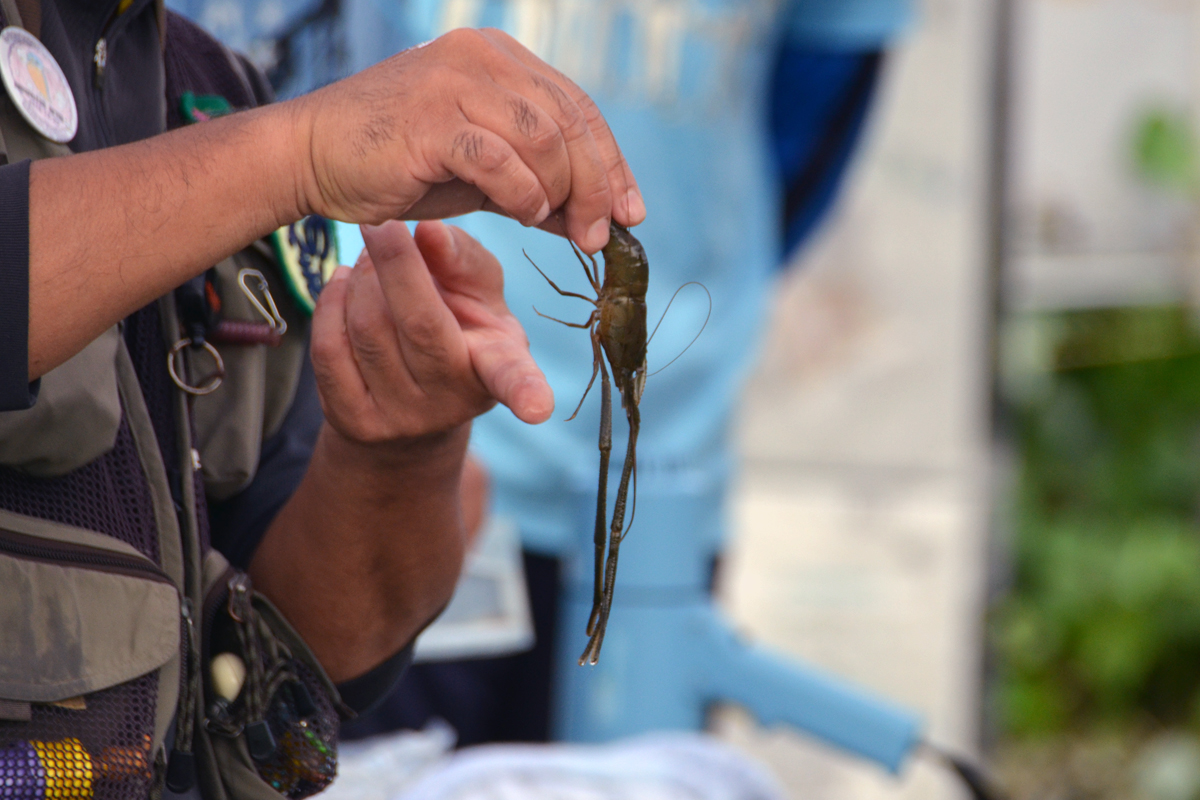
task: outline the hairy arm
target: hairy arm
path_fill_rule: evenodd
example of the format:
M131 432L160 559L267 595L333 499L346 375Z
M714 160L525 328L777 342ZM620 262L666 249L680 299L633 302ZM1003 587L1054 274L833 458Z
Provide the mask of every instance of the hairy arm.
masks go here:
M29 188L30 302L29 368L31 381L63 362L114 323L280 225L304 215L296 190L298 168L292 155L302 146L293 108L283 105L242 113L120 147L32 163Z
M36 379L71 356L115 322L271 230L311 212L351 222L377 223L396 218L437 218L484 208L506 214L528 225L544 223L554 209L562 209L568 234L590 252L606 243L608 217L633 225L645 215L634 179L594 104L571 83L500 32L458 30L304 98L214 120L129 145L34 163L30 176L30 280L29 379Z

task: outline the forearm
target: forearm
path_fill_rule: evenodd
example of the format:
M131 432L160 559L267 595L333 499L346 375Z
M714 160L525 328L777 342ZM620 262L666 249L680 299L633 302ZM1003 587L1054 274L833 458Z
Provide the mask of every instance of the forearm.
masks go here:
M121 147L33 163L29 176L29 378L34 380L67 359L111 325L232 253L305 212L297 192L300 139L291 104L282 104L218 119Z
M29 379L35 379L73 355L110 325L279 225L313 212L345 221L377 223L392 219L452 216L481 208L498 211L528 224L546 223L551 210L561 209L567 232L589 253L606 243L610 216L627 225L640 222L645 210L632 175L595 104L574 85L499 32L456 31L303 98L212 120L133 144L36 163L30 173Z
M304 481L270 527L249 568L256 587L272 600L306 640L335 683L359 676L405 646L449 601L466 548L459 503L459 482L470 425L409 444L365 445L350 442L328 425L324 426Z

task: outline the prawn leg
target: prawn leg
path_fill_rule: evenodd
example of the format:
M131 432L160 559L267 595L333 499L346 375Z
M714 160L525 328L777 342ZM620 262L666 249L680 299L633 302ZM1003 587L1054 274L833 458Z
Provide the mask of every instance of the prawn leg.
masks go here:
M596 331L593 326L590 332L593 349L593 371L583 394L579 402L573 412L565 421L571 421L577 416L593 385L598 372L604 365L601 348L598 340ZM609 408L611 408L611 394L608 401ZM611 411L610 413L610 429L611 427ZM611 433L610 435L610 450L611 448ZM608 380L606 372L605 381ZM601 447L603 452L603 443Z
M544 318L558 323L568 327L582 329L587 329L591 327L590 317L588 322L582 323L575 323L559 319L541 312L535 307L533 309L537 315Z
M528 255L523 249L523 254L529 262L549 284L558 293L563 296L585 300L593 305L597 304L596 300L575 292L567 291L562 289L543 271L538 266ZM595 283L590 272L588 274L589 280L595 287ZM585 271L587 271L586 264Z

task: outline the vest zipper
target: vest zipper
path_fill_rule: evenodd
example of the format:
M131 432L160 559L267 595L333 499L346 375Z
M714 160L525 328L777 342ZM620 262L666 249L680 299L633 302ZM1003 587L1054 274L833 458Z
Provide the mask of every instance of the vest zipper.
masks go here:
M174 582L161 569L145 558L74 543L49 540L0 529L0 552L22 559L142 578L174 586Z
M193 750L193 741L195 721L195 708L200 687L200 650L198 645L193 606L189 598L183 598L181 605L181 617L183 624L184 643L182 649L182 676L181 695L176 717L176 728L174 745L167 761L166 786L175 794L186 794L196 783L196 768Z
M101 36L97 41L94 48L93 61L95 66L94 79L94 85L97 90L103 90L105 71L107 63L107 40L105 36Z
M119 2L113 9L98 32L93 49L92 57L93 67L93 89L95 93L92 115L99 125L97 133L102 132L103 146L106 147L114 145L114 135L106 113L102 110L103 100L103 91L109 53L109 39L116 34L116 29L125 15L121 12Z

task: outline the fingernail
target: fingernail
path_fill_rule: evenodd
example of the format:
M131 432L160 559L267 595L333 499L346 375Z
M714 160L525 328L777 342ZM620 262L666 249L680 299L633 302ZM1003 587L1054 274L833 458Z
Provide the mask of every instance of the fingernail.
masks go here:
M330 279L330 283L346 279L350 277L352 271L351 267L344 265L340 265L334 272Z
M544 200L542 205L535 216L532 226L540 225L543 222L549 217L551 211L548 200Z
M590 253L600 249L607 244L609 236L609 220L602 218L594 223L589 229L585 237L585 242L586 248Z
M554 400L552 391L543 378L526 377L520 383L514 395L521 398L520 404L525 412L519 417L529 424L540 424L551 417L554 409Z
M630 189L625 196L626 211L631 223L635 224L644 220L646 214L646 210L640 193L634 189Z

